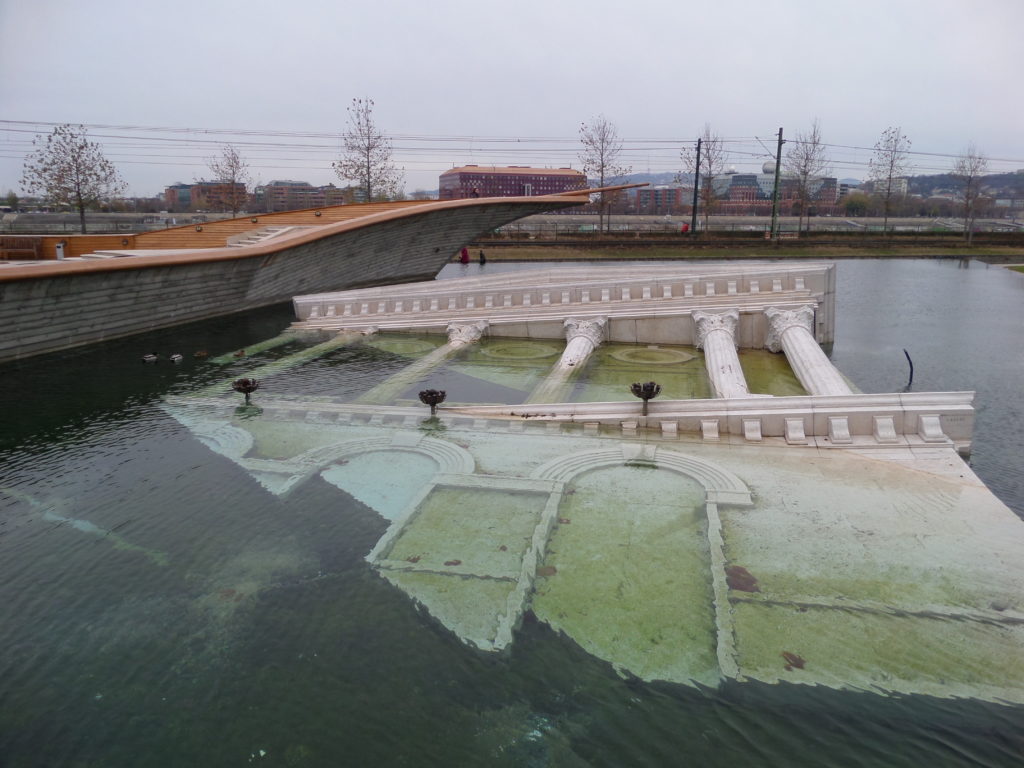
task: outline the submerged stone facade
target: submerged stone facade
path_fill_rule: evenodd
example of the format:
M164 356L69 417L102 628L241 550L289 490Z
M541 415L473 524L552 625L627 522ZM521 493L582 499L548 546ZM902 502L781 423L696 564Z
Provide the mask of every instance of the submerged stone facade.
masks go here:
M327 329L328 340L251 372L268 379L342 345L377 345L410 360L405 369L377 385L373 401L290 394L282 382L257 398L257 406L238 409L226 385L166 402L165 408L210 448L234 460L271 494L285 495L316 477L363 503L389 522L387 530L366 556L367 564L470 647L489 653L509 648L526 611L628 676L713 687L723 680L800 683L879 692L1024 703L1024 524L981 483L956 452L970 443L971 393L854 393L817 345L831 334L830 267L761 265L712 271L704 266L638 278L603 270L594 276L517 273L470 285L459 281L295 300L306 319L295 330ZM702 345L712 398L653 400L646 419L635 401L536 402L537 391L570 393L564 369L599 368L609 336L640 344L614 351L647 380L699 364ZM460 374L520 390L524 405L451 403L430 418L407 398L428 367L422 361L455 366ZM777 338L786 355L810 366L803 395L752 395L728 353ZM495 366L459 364L454 356L490 343ZM542 381L500 364L515 357L534 361ZM583 335L591 347L567 367L564 354Z

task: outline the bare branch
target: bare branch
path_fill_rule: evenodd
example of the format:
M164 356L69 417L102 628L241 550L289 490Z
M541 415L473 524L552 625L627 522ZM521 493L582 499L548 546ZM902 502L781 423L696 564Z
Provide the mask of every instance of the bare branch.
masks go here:
M796 191L800 202L798 231L803 229L803 220L807 213L814 192L815 182L828 173L828 159L826 149L821 136L820 123L816 117L809 132L796 132L795 139L791 140L783 164L786 171L796 181Z
M126 186L114 166L103 156L100 145L89 141L84 126L64 124L56 127L48 137L37 136L32 143L38 148L28 155L25 161L21 185L27 193L41 192L50 203L71 205L79 212L81 231L86 232L85 209L109 197L123 194Z
M964 222L965 238L969 245L973 240L973 231L981 189L982 177L988 172L988 158L980 152L972 141L955 161L953 166L952 175L962 180L964 184L963 196L964 200Z
M714 181L725 172L726 154L721 136L714 132L709 123L705 123L700 139L699 163L696 146L682 148L680 156L684 171L692 180L699 174L699 201L703 209L704 221L704 232L708 231L709 217L715 206L717 199ZM683 173L678 178L683 180Z
M901 133L900 127L888 127L875 145L875 153L869 164L869 178L875 182L875 191L884 201L884 210L883 233L887 227L887 222L891 208L891 202L896 191L894 181L906 175L909 168L908 153L912 144L909 138Z
M342 155L332 166L341 180L355 181L364 194L367 202L396 197L401 188L404 174L392 163L392 146L390 141L376 125L372 117L374 102L368 98L355 98L348 109L349 117L349 128L342 136Z
M630 173L631 167L619 164L618 158L622 148L622 142L618 135L615 125L601 115L588 123L582 123L580 127L580 140L583 146L579 156L584 172L588 178L597 178L599 188L616 184L622 177ZM599 204L599 227L603 232L605 213L607 205L606 193L601 192Z
M213 180L220 183L221 187L218 196L220 205L226 210L230 210L233 217L247 205L251 178L248 172L248 165L237 151L233 145L227 144L222 147L220 155L207 159L207 165L213 176Z

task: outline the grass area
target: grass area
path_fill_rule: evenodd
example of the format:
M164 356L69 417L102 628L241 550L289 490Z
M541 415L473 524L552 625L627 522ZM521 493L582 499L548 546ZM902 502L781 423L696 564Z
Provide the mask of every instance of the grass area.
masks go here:
M1024 265L1010 265L1009 268L1016 271L1024 273Z
M630 260L767 259L783 258L792 259L908 257L928 257L947 256L961 258L985 257L1003 259L1016 259L1024 257L1024 248L1011 246L960 247L952 248L918 246L874 248L841 247L837 246L808 247L704 248L607 246L589 248L575 247L508 246L481 244L489 261Z

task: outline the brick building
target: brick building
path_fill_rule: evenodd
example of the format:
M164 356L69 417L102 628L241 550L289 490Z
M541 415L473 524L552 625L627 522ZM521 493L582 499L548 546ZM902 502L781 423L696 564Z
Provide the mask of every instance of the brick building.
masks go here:
M254 194L254 209L264 212L273 212L339 205L356 201L352 189L341 189L332 184L324 186L313 186L308 181L274 180L265 185L257 187Z
M469 165L448 170L439 177L439 199L444 200L478 197L507 197L545 195L586 188L586 176L580 171L568 168L544 169L521 166L511 166L505 167Z
M245 209L248 200L248 194L244 184L219 181L199 181L192 184L176 183L165 188L164 201L168 211L179 212L194 210L228 211Z

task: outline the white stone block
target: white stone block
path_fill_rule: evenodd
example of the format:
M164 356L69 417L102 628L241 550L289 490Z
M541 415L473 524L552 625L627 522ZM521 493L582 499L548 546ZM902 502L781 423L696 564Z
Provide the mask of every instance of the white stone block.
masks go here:
M431 311L439 311L439 299L433 298L435 299L431 299L430 306Z
M719 432L719 421L716 419L711 419L707 420L701 420L701 430L703 439L707 441L717 441L720 439Z
M936 414L920 415L918 434L921 439L926 442L945 442L947 438L942 429L940 416Z
M404 301L396 301L394 307L394 313L402 313L404 310Z
M336 316L336 306L332 304L328 306L326 314L328 317L332 317Z
M652 290L650 286L644 286L642 289L642 299L652 299Z
M607 302L611 300L611 289L601 289L601 302Z
M672 298L673 293L672 292L672 286L663 286L662 291L662 297L667 299L668 298Z
M569 291L561 291L561 304L567 304L571 303L571 295Z
M754 294L759 293L759 280L751 280L749 284L749 292Z
M352 316L352 304L345 304L343 310L343 316Z
M794 289L800 291L805 290L805 282L803 276L795 277L794 284Z
M542 292L541 297L541 304L546 306L551 304L551 296L550 292Z
M894 417L890 416L873 416L873 434L876 441L880 443L897 443L899 439L895 429Z
M631 436L636 434L638 426L638 421L621 421L621 427L623 434Z
M808 441L805 433L804 420L798 417L785 418L785 438L787 443L792 445L807 444Z
M760 418L745 418L742 420L745 439L749 441L758 442L762 441L761 424Z
M414 312L420 312L421 310L421 301L416 299L413 303L412 310Z
M521 302L522 306L532 306L532 298L529 292L521 295Z
M663 437L676 437L678 434L678 422L674 421L662 421L660 424Z
M623 301L627 301L631 300L631 295L630 288L625 287L621 289L621 298Z
M448 300L448 309L453 310L457 308L457 297L450 297Z
M708 281L705 285L705 295L710 296L714 296L716 292L715 286L714 282Z
M779 277L772 280L772 292L781 292L783 289L782 281Z
M694 287L692 283L684 284L684 297L694 297Z
M590 290L582 290L580 299L581 303L590 303Z
M512 307L512 295L504 295L503 300L502 307Z
M493 308L494 304L494 299L493 295L485 295L484 308Z
M727 283L727 295L737 295L737 281L733 280L729 280Z
M833 444L848 444L852 443L852 439L849 428L848 418L844 416L830 416L828 419L828 436Z

